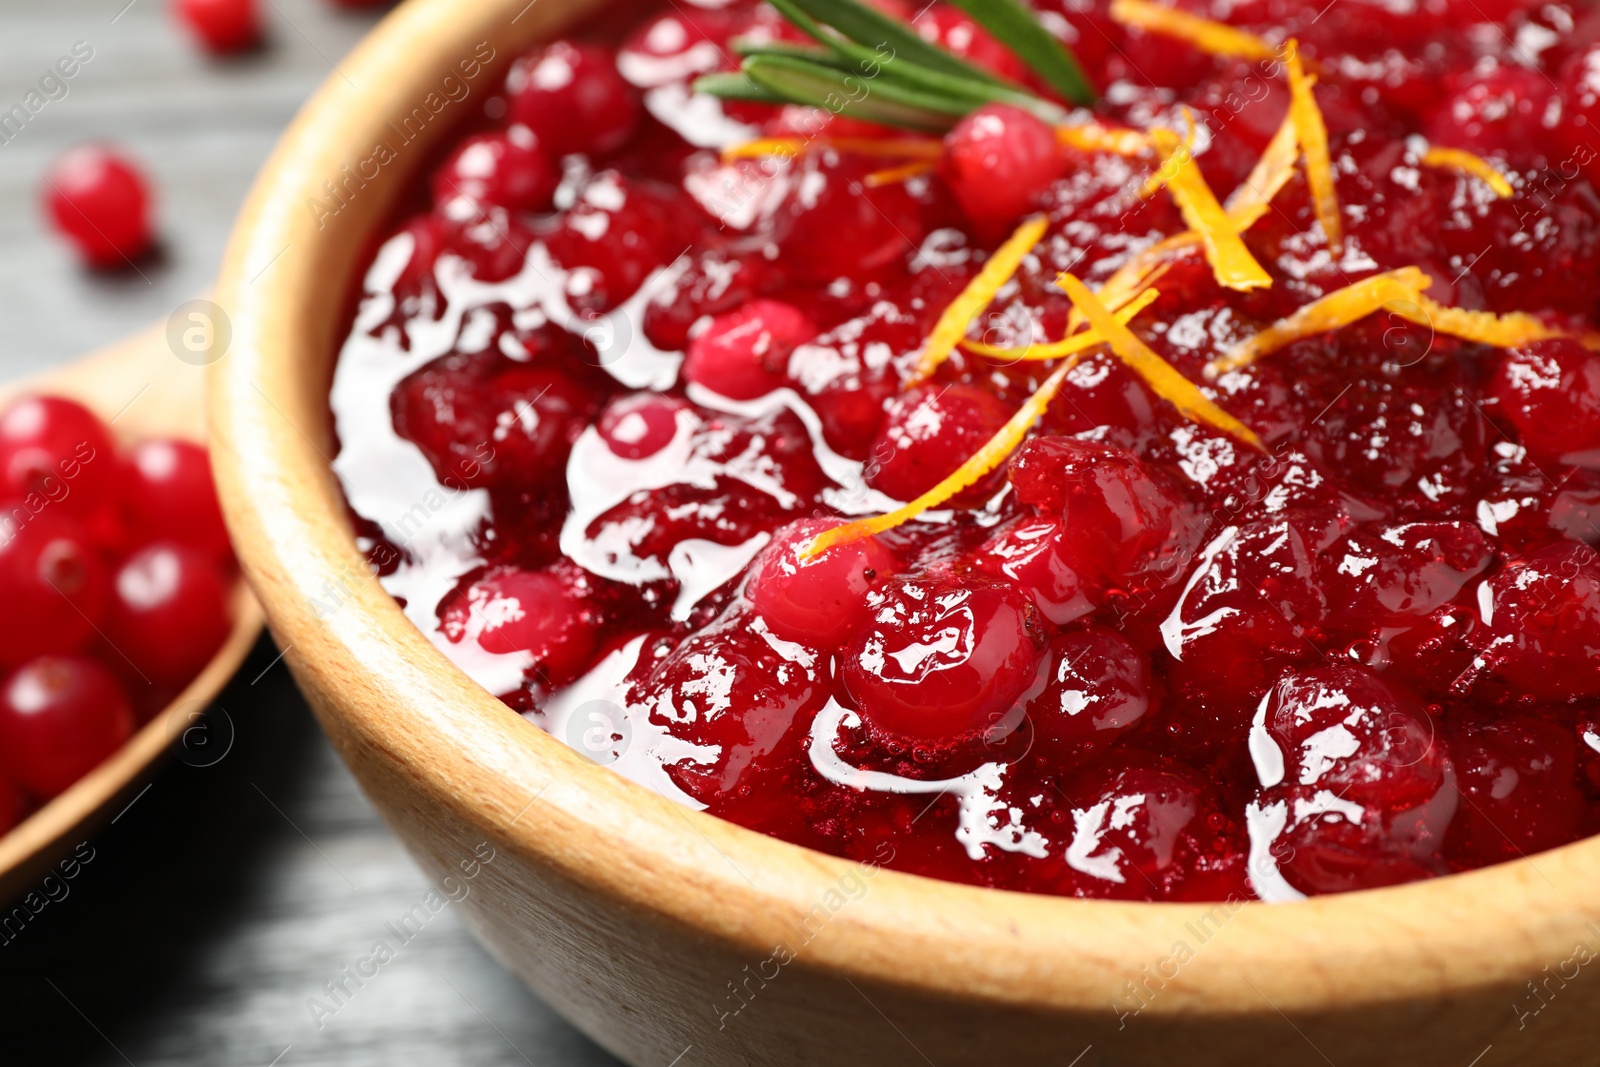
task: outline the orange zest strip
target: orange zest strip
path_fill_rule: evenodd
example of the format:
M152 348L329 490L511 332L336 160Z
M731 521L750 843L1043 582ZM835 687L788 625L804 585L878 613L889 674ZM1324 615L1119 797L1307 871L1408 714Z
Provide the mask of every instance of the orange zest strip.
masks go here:
M1244 244L1239 231L1210 188L1187 149L1171 131L1158 129L1151 132L1157 144L1169 153L1168 161L1179 160L1166 176L1167 186L1186 223L1199 236L1218 283L1235 291L1248 291L1272 286L1272 279Z
M1087 152L1101 151L1128 157L1137 156L1149 151L1152 146L1149 138L1137 130L1108 127L1094 122L1076 125L1065 125L1056 127L1057 142L1064 146Z
M1420 161L1427 166L1459 170L1477 177L1484 181L1499 198L1508 199L1514 196L1515 190L1505 176L1489 161L1466 150L1434 146L1428 149Z
M972 321L994 298L996 293L1013 277L1024 259L1042 240L1048 225L1047 216L1035 215L1022 223L1017 229L990 257L978 274L944 311L926 340L918 363L907 382L907 387L922 382L942 364L962 341Z
M1242 234L1269 211L1272 201L1294 175L1301 150L1293 114L1288 114L1250 174L1229 198L1226 204L1227 213L1235 228Z
M1337 258L1343 251L1342 217L1336 189L1326 126L1313 94L1316 78L1306 74L1300 57L1298 41L1291 39L1286 47L1284 55L1291 95L1290 111L1299 144L1305 155L1307 178L1315 211L1326 235L1331 253Z
M723 149L721 157L724 161L773 157L792 158L808 151L833 148L842 152L877 157L937 160L942 152L942 141L926 138L887 138L881 139L852 137L830 138L823 137L809 138L793 136L756 139Z
M1247 365L1300 339L1343 328L1381 309L1390 303L1422 305L1422 291L1431 286L1431 278L1419 268L1412 266L1375 275L1329 294L1299 309L1207 365L1204 376L1209 380ZM1404 315L1404 311L1397 307L1395 312Z
M1067 375L1081 358L1075 357L1063 363L1028 398L1002 429L948 477L914 500L891 512L851 522L822 532L799 552L800 560L811 559L834 547L878 534L912 520L927 511L938 507L1000 466L1019 446L1060 389Z
M863 183L867 188L874 188L901 183L934 171L938 165L932 160L920 160L898 166L872 172L865 176Z
M1197 385L1186 378L1136 336L1075 276L1065 273L1058 281L1076 307L1083 312L1093 330L1106 340L1117 356L1146 382L1154 392L1170 403L1186 418L1224 433L1262 452L1267 451L1256 434L1206 396Z
M1186 239L1168 238L1134 255L1101 286L1097 294L1101 302L1113 312L1125 307L1167 273L1171 265L1161 261L1169 251L1179 247L1199 247L1198 236L1185 234L1178 237ZM1074 307L1069 315L1067 333L1070 337L1082 328L1086 320L1081 311ZM1058 277L1056 283L1059 288L1062 280Z
M1091 329L1074 334L1059 342L1030 345L1022 348L1003 348L972 341L963 342L963 347L986 358L1009 362L1047 361L1081 353L1104 343L1104 339ZM1124 325L1133 320L1160 296L1160 290L1147 288L1122 308L1111 310Z
M1126 25L1188 41L1201 50L1215 55L1261 60L1274 59L1278 54L1278 49L1264 39L1236 28L1147 0L1113 0L1109 12L1112 19Z
M1494 347L1510 348L1543 340L1566 336L1564 331L1551 327L1529 314L1518 312L1502 315L1481 311L1470 311L1441 305L1419 294L1409 303L1403 302L1390 310L1410 321L1432 328L1435 332Z

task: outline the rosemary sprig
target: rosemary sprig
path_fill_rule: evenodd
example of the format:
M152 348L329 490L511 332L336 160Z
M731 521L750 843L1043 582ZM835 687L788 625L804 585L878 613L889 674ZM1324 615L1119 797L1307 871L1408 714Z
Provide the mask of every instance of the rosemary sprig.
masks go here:
M696 90L725 98L804 104L880 124L937 132L949 129L963 116L988 103L1006 103L1028 110L1048 122L1059 124L1068 118L1065 108L975 66L922 39L912 28L856 0L769 0L787 19L818 43L818 47L775 42L734 42L744 59L738 74L712 74L696 81ZM1018 0L957 0L958 4L1070 101L1088 104L1094 97L1074 58Z

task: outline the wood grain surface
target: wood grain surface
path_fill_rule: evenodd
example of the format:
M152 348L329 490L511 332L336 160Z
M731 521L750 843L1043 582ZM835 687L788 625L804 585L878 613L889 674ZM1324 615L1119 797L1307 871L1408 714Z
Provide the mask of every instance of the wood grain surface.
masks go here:
M78 854L85 857L35 917L0 942L0 1064L217 1065L399 1064L584 1066L613 1062L505 974L468 936L453 902L436 912L402 945L390 929L427 898L430 886L389 833L316 729L270 642L263 642L219 703L210 725L222 758L173 762ZM33 375L161 320L213 279L234 213L283 125L376 16L339 11L321 0L261 0L272 40L263 51L223 65L200 58L170 23L166 0L67 3L10 0L0 5L0 101L7 109L76 40L96 49L64 99L50 102L0 154L0 381ZM68 145L108 138L137 154L156 183L162 254L114 275L87 275L38 220L36 189L48 160ZM343 977L385 939L397 950L362 987ZM343 981L350 992L334 999L324 986Z

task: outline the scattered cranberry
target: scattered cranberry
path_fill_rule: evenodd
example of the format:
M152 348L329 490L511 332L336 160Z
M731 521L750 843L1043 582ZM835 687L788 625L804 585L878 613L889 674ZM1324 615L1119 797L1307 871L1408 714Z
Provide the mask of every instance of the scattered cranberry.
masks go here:
M1029 607L1022 595L1010 586L972 581L933 581L897 580L869 597L870 619L847 644L840 667L845 690L860 709L864 720L885 732L916 740L946 740L987 728L1009 728L1006 719L1018 697L1035 681L1041 656Z
M1053 128L1032 114L1010 105L990 104L967 116L946 136L941 171L969 219L981 229L992 230L1013 224L1037 204L1042 190L1064 172L1068 162L1057 141Z
M153 239L148 216L149 198L146 183L138 168L123 156L104 146L85 145L70 150L54 162L47 174L43 191L46 209L58 230L72 241L91 268L113 268L138 258L150 248Z
M898 568L893 554L872 536L834 547L810 559L801 558L800 553L820 534L841 524L835 520L801 520L779 531L752 571L748 593L755 612L778 638L816 648L836 648L866 619L869 592L885 583Z
M130 506L132 528L139 541L173 540L203 552L220 565L232 563L232 552L228 534L214 491L209 456L204 448L183 440L159 439L139 443L128 454L126 468L130 481L124 495Z
M118 749L132 733L135 718L127 696L114 675L96 661L78 656L48 656L29 661L0 685L0 755L11 778L36 797L46 800L60 793Z
M517 211L538 212L548 209L560 178L556 168L532 133L524 127L514 127L504 133L492 132L472 136L456 149L433 176L434 201L441 204L457 196Z
M174 11L180 20L206 51L218 54L228 54L246 50L259 43L261 32L259 14L254 0L174 0Z
M635 91L618 73L613 55L607 50L596 46L559 41L516 61L507 75L506 86L511 122L526 126L536 134L540 143L557 156L573 153L605 154L621 147L631 136L640 118L640 106Z
M733 400L752 400L784 385L782 370L794 348L816 337L816 329L801 311L791 305L760 298L733 312L713 319L703 333L692 340L682 372L685 379Z

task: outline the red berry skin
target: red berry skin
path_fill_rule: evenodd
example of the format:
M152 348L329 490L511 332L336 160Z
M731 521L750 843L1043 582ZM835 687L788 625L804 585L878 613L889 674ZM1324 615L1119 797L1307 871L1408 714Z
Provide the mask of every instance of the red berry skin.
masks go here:
M1005 426L1013 412L989 390L962 384L919 386L889 401L887 419L871 451L877 462L867 468L870 485L896 500L910 501L931 489L953 473ZM970 505L992 494L1001 474L997 472L957 495L955 503Z
M440 609L441 630L454 643L470 642L489 654L508 655L525 652L533 657L532 668L545 685L559 685L577 678L591 658L596 646L596 624L568 584L553 574L500 566L448 597Z
M1149 657L1116 631L1096 625L1059 636L1050 646L1051 665L1045 689L1028 706L1028 717L1036 734L1035 751L1048 754L1052 766L1069 767L1084 763L1109 747L1119 737L1145 720L1152 707L1152 677Z
M640 461L656 454L673 441L679 432L680 416L689 414L687 406L676 399L653 393L638 393L618 398L610 403L596 422L596 429L612 453L625 460Z
M1033 625L1031 607L1020 592L1008 585L969 579L912 579L895 581L869 598L870 619L846 644L839 669L845 689L867 724L889 734L920 741L948 741L993 725L1005 717L1019 696L1037 679L1041 656Z
M125 466L130 479L126 493L131 531L138 544L169 539L201 551L219 565L232 566L233 558L231 544L216 495L208 454L204 448L183 440L151 439L136 445L127 456Z
M469 137L450 156L433 176L433 194L436 203L444 203L457 196L464 196L479 203L525 212L540 212L548 210L560 179L558 170L530 130L517 125L506 132L490 132Z
M0 774L0 835L3 835L19 823L23 817L24 802L17 789L4 774Z
M117 652L127 659L144 679L158 687L182 687L203 669L229 633L228 585L211 557L173 542L157 542L133 554L117 572L108 637Z
M18 505L0 505L0 666L13 666L39 655L70 653L83 648L105 617L110 596L110 578L84 527L62 511L49 508L17 525L14 517L24 510Z
M966 215L980 230L993 231L1011 225L1034 207L1050 184L1065 172L1067 161L1050 126L1032 114L1010 105L989 104L962 119L946 137L940 171Z
M121 473L111 432L95 413L75 401L53 395L22 398L0 412L0 498L24 501L34 513L46 507L62 510L85 521L95 518L112 498Z
M836 546L811 559L800 559L800 552L820 533L843 524L839 520L808 519L797 521L779 531L753 568L747 592L755 611L777 637L813 648L830 649L838 646L864 621L868 611L868 593L883 584L899 567L893 553L873 536Z
M91 144L73 148L58 158L49 169L42 192L46 210L58 231L70 239L89 266L99 269L114 268L138 258L150 248L153 240L149 217L149 195L145 179L132 162L105 146Z
M178 18L206 51L220 55L245 51L258 43L261 35L260 19L255 0L174 0L173 9Z
M621 77L611 51L595 45L559 41L517 60L507 74L506 87L510 122L528 127L551 153L560 156L576 153L603 154L620 149L631 137L639 122L641 107L635 90Z
M1478 592L1479 616L1484 622L1477 639L1482 652L1476 673L1514 698L1527 694L1537 700L1557 704L1600 696L1600 663L1593 654L1600 645L1600 554L1585 543L1563 542L1538 549L1494 574Z
M0 754L10 778L35 797L46 800L59 794L117 750L133 734L134 715L126 693L114 675L97 661L79 656L46 656L27 662L0 685Z
M1503 414L1515 426L1522 441L1535 456L1565 462L1600 462L1600 359L1575 339L1558 339L1538 342L1505 352L1498 363L1491 388Z
M1449 857L1458 866L1479 867L1554 848L1580 836L1588 805L1578 785L1575 732L1546 721L1520 716L1457 725L1449 735L1452 762L1458 770L1459 785L1465 801L1453 820L1447 843Z
M698 384L735 401L756 399L786 384L782 372L793 349L817 336L817 330L801 310L780 301L757 299L730 313L713 318L705 331L691 341L682 372L684 379Z

